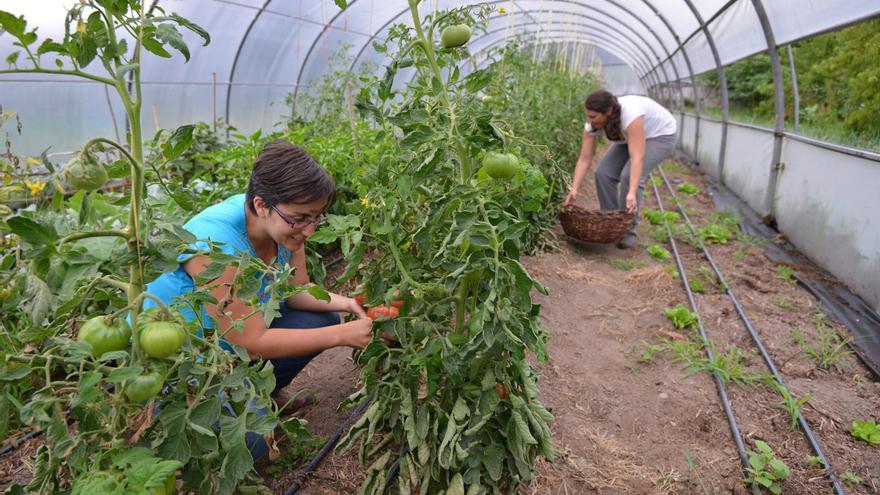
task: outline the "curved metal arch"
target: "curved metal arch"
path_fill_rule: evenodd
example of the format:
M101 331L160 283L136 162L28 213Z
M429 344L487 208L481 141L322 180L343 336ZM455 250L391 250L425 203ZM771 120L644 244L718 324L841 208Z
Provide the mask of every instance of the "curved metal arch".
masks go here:
M521 23L514 26L506 26L489 31L471 39L470 43L476 43L491 35L517 27L521 27L535 25L532 21L527 23ZM595 26L584 23L570 22L554 22L554 26L559 25L575 25L595 30L595 32L607 35L610 34L595 28ZM643 59L636 57L636 53L631 53L632 56L637 59L642 61L646 67L650 67L650 59ZM574 13L583 18L602 23L597 19L581 14ZM622 37L626 38L623 33L618 33ZM637 52L641 55L647 55L643 52Z
M558 12L563 15L569 15L595 21L606 26L620 37L627 41L644 56L648 67L651 67L651 59L646 52L640 49L641 46L623 32L605 22L601 19L589 16L580 12ZM635 30L624 23L620 24L634 34L649 48L656 59L659 60L660 58L649 43ZM542 10L531 10L525 11L531 13L542 13L557 12L543 8ZM476 38L477 40L491 33L487 33ZM606 34L603 30L597 28L597 31Z
M645 69L644 61L639 59L624 47L615 43L617 40L610 39L596 33L588 31L557 29L554 29L543 32L547 35L558 35L559 33L574 34L582 36L592 36L596 39L581 38L582 41L588 41L597 46L607 49L640 71ZM487 45L475 51L473 54L475 56L484 52L490 47L495 46L501 42L509 41L513 36L503 36L491 42ZM608 47L614 48L614 50Z
M230 121L230 110L231 94L233 86L233 80L239 59L243 48L255 24L259 18L266 10L272 0L266 0L254 16L243 35L236 51L230 71L228 81L226 96L225 120L228 125ZM230 132L227 129L227 134Z
M644 69L636 62L645 62L631 52L625 49L626 45L619 46L610 41L615 38L602 38L599 42L591 40L591 43L601 47L606 48L606 44L614 46L619 50L629 55L628 57L622 56L619 53L615 52L615 54L625 61L638 72L642 71ZM644 83L645 75L640 73L640 80ZM508 40L510 36L499 38L499 41ZM646 90L650 90L650 85L645 85ZM659 85L659 81L650 83L655 85ZM484 48L475 52L478 53L484 51ZM498 43L493 42L491 46L497 45ZM648 60L646 65L650 66L650 61ZM642 52L643 55L646 55Z
M719 149L719 164L721 172L719 180L723 183L723 172L724 158L726 151L727 129L727 123L729 119L729 109L728 102L727 83L723 65L712 34L708 28L708 23L703 20L702 16L694 5L693 0L684 0L700 25L700 29L706 37L713 55L722 92L722 107L723 112L721 141ZM699 122L700 114L697 112L696 121L696 126L697 132L694 145L694 159L698 161L699 139ZM692 80L695 86L698 84L696 80Z
M363 45L349 66L349 71L352 71L365 50L369 46L370 46L373 40L378 37L378 33L382 32L401 17L410 12L408 7L392 17L379 28ZM490 0L482 3L485 3L491 5L502 3L509 3L511 0ZM512 3L523 13L524 11L518 4Z
M698 23L698 27L691 33L678 43L679 46L673 51L669 57L661 62L662 63L669 60L680 50L684 51L684 46L692 39L701 32L701 25ZM728 0L718 11L705 21L706 25L710 24L734 4L740 0ZM699 12L697 12L698 16Z
M557 38L553 40L538 40L535 42L530 44L535 46L566 41L569 42L575 42L588 43L594 46L600 47L609 51L627 62L632 67L633 63L627 59L627 57L619 51L619 48L612 49L605 46L600 45L595 41L583 38L571 37L567 38ZM493 41L475 52L474 55L482 54L483 52L487 52L502 43L509 41L511 37L504 37ZM487 55L476 65L479 66L490 59ZM640 79L644 85L643 77L640 77ZM551 36L556 36L553 34L548 34Z
M323 37L337 19L359 0L351 0L344 9L342 9L331 18L323 27L319 34L315 37L306 53L306 55L301 64L298 72L293 96L294 106L301 82L302 75L312 53L319 40ZM372 40L375 36L375 32L370 38Z
M678 45L681 46L681 40L676 32L661 11L655 7L653 3L649 0L642 0L658 17L671 34ZM677 67L672 57L672 53L667 51L667 60L671 60L674 69L678 78L678 82L680 101L680 110L683 120L685 107L681 78L676 68ZM686 51L682 46L682 53L685 59L686 66L691 80L695 77L690 59ZM679 131L679 148L681 145L682 133ZM695 101L697 94L695 91Z
M774 143L772 153L770 175L765 197L767 212L764 221L772 221L775 216L775 206L776 186L781 165L782 142L785 124L784 105L784 90L781 71L781 65L773 30L762 1L758 0L751 0L765 36L768 54L770 58L774 83L775 105ZM830 474L835 490L840 488L834 471L829 469ZM820 456L825 457L821 452L817 452Z
M574 5L590 10L598 12L618 22L634 33L649 48L656 58L659 66L660 64L660 57L654 50L653 46L634 29L624 22L620 21L610 14L602 10L589 5L583 4L575 0L550 0L556 3L562 3ZM669 50L654 30L640 17L628 8L614 0L604 0L627 14L641 24L650 33L657 39L657 43L669 54ZM668 86L670 80L665 68L663 68L663 75ZM654 78L657 82L658 91L662 91L662 85L659 80L659 75ZM666 100L671 102L671 96ZM652 66L647 72L651 72ZM667 88L667 95L669 93Z

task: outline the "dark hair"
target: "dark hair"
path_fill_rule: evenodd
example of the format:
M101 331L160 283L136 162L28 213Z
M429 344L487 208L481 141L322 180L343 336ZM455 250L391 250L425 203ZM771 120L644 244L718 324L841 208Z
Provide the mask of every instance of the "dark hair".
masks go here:
M335 185L328 172L300 147L282 140L275 140L265 145L254 164L247 189L246 200L250 212L256 213L253 201L256 196L260 196L270 206L289 203L300 204L312 202L324 198L328 198L327 207L334 202L336 195Z
M605 90L598 90L589 94L586 99L584 105L586 110L605 113L610 109L612 110L604 129L607 137L611 140L618 141L623 139L621 124L621 107L616 97L611 93Z

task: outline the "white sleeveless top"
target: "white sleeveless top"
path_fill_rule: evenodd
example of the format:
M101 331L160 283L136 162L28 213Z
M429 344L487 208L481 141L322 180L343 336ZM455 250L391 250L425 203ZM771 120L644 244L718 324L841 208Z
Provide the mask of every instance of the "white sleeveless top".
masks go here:
M637 118L642 115L646 139L670 135L674 135L677 131L677 122L671 113L664 107L648 97L633 95L628 95L617 98L621 108L621 133L623 137L622 141L613 142L626 142L626 128ZM588 121L584 127L591 134L596 135L601 131L593 129Z

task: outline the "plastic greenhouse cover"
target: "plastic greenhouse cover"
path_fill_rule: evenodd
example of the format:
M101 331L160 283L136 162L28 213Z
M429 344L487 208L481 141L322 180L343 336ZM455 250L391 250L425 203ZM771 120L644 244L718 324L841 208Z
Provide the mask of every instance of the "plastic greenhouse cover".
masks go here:
M212 34L212 44L202 47L192 33L184 32L193 56L187 65L179 54L168 60L148 56L143 69L144 88L151 96L145 107L148 121L159 120L163 127L209 118L214 114L227 117L243 130L272 126L281 113L280 105L270 105L329 71L328 57L343 46L358 63L381 66L385 59L371 48L372 41L383 40L389 26L399 22L412 23L406 0L350 0L347 8L341 11L332 0L157 0L157 6L194 20ZM685 0L488 0L496 10L490 29L516 23L517 28L499 30L477 46L496 46L509 37L525 34L535 43L559 37L597 44L632 66L644 85L691 77L676 38L686 43L685 50L697 74L716 67L708 39L699 30L699 22ZM692 0L696 10L709 27L724 65L762 50L767 45L752 2L759 1L765 6L778 45L880 14L880 1L846 0L807 2L796 0ZM44 102L55 102L53 118L63 115L68 124L55 143L60 149L70 149L98 131L105 133L112 124L104 92L78 80L68 88L58 82L74 80L30 73L26 75L0 75L0 104L18 111L29 123L46 119ZM26 17L43 37L60 37L67 0L4 0L1 8ZM16 152L37 153L45 142L42 128L15 139ZM420 5L420 15L473 3L459 0L424 0ZM0 35L0 54L4 57L13 50L11 36ZM84 114L60 109L59 103L73 99ZM217 98L205 99L216 79ZM497 10L503 7L509 16L502 16ZM661 12L668 25L654 11ZM153 107L159 119L151 117Z

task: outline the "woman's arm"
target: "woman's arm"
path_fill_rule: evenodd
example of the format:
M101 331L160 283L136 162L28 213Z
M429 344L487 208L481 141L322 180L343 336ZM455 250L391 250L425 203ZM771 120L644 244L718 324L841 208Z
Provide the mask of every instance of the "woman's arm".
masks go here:
M627 127L626 132L627 142L631 165L628 192L626 198L626 208L628 212L635 213L637 206L636 195L644 166L644 159L646 144L646 140L644 126L644 116L639 116Z
M307 293L302 293L289 297L285 302L290 309L319 312L341 311L353 314L360 318L367 318L365 310L352 298L329 292L330 301L319 300ZM293 283L297 285L304 285L310 283L307 272L305 248L301 246L301 249L291 252L290 265L296 269L293 278Z
M210 284L220 284L211 291L212 296L217 300L218 304L206 304L206 312L218 321L218 330L227 342L243 346L251 357L260 357L266 359L302 356L339 346L361 348L367 345L372 337L372 321L366 318L362 318L338 325L309 329L268 328L260 313L237 297L229 295L236 272L236 266L230 266ZM197 256L184 263L184 268L193 279L211 263L210 258L203 256ZM233 323L245 317L243 330L232 329Z
M584 129L581 150L573 175L573 181L571 189L563 204L566 206L575 200L580 186L583 179L590 167L594 151L595 137Z

